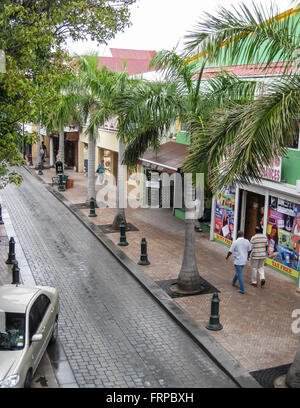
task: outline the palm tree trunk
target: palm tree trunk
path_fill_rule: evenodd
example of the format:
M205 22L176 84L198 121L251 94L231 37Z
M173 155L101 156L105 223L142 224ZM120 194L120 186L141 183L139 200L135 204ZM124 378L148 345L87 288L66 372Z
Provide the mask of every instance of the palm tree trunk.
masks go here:
M193 291L197 290L201 288L201 278L199 274L196 260L195 255L195 239L194 220L193 218L189 219L189 215L186 214L191 212L190 210L186 210L185 230L184 247L184 253L183 260L180 272L178 277L177 284L178 288L185 291Z
M40 162L41 164L40 149L40 142L39 140L36 144L36 167L34 168L38 169Z
M39 167L40 162L41 164L40 149L40 123L38 123L37 127L38 137L39 135L38 142L36 144L36 165L35 169L37 170Z
M95 142L93 137L89 135L88 152L88 186L87 203L89 204L91 198L96 198L95 187Z
M286 383L289 387L294 388L300 388L300 341L299 344L294 361L288 371L286 379Z
M184 184L186 209L185 216L185 228L184 249L184 253L183 260L180 272L178 277L177 284L178 288L184 291L194 291L199 289L202 287L201 282L201 278L199 274L195 254L195 208L193 205L192 198L192 181L190 175L185 174L185 182Z
M63 125L60 126L59 137L59 162L60 160L63 164L64 166L64 129Z
M54 137L50 136L50 146L49 159L50 167L54 167L54 153L53 138Z
M117 194L116 201L116 214L113 221L112 229L116 230L120 230L120 225L122 221L126 224L125 209L125 201L128 197L125 197L125 193L126 173L125 166L122 165L122 161L124 154L125 150L125 146L121 139L119 141L118 165L118 176L116 194Z

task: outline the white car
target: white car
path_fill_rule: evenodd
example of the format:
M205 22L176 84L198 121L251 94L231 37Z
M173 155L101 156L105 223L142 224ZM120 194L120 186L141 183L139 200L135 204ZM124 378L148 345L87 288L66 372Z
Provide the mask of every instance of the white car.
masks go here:
M59 297L56 289L51 287L41 286L29 286L12 284L0 286L0 388L30 388L32 378L49 343L55 343L58 333Z

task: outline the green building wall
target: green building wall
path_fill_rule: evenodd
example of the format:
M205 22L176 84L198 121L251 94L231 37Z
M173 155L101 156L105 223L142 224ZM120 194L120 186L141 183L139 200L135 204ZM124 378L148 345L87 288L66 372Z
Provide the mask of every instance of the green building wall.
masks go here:
M300 179L300 149L299 151L295 150L289 150L288 152L288 156L283 158L282 161L282 174L281 178L282 182L284 182L291 185L296 185L296 181Z

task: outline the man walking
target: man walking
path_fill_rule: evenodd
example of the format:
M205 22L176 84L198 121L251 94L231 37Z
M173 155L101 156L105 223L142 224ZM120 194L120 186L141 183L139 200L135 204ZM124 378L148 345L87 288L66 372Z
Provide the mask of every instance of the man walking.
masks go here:
M251 246L249 240L245 239L243 231L239 231L237 235L237 240L233 242L225 259L227 260L233 253L234 257L234 265L236 273L232 281L232 285L235 286L236 281L239 280L240 288L239 293L244 294L245 292L243 276L243 269L250 255L251 251Z
M256 227L255 231L255 235L251 238L250 242L252 247L251 258L252 274L251 285L257 288L257 272L260 276L260 280L261 288L265 284L264 265L265 260L266 256L266 252L268 248L268 241L266 236L262 234L262 230L261 227Z

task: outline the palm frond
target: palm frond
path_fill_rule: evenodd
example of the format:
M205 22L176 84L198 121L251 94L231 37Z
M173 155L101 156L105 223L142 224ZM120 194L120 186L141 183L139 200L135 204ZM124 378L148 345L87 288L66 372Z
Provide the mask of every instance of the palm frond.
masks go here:
M278 9L272 2L267 10L262 4L258 6L252 3L252 11L243 3L237 8L232 6L232 10L228 10L223 7L219 7L217 15L214 16L208 13L204 13L203 19L199 22L193 31L186 35L186 51L191 55L198 54L203 56L207 56L210 62L216 62L226 65L258 63L264 63L267 68L275 61L294 61L296 51L299 47L299 17L300 9L298 5L290 12L286 12L284 18L280 17Z
M186 165L187 170L196 169L199 162L205 158L209 164L209 171L210 183L215 190L223 186L238 182L243 184L261 180L260 167L269 164L278 156L286 155L286 147L292 142L295 121L299 120L300 80L299 75L291 75L282 78L279 82L274 83L269 89L269 94L261 96L247 104L239 105L235 104L231 109L223 109L215 111L211 118L211 123L204 129L198 129L198 134L193 140L193 144L191 148L191 153L187 160Z

